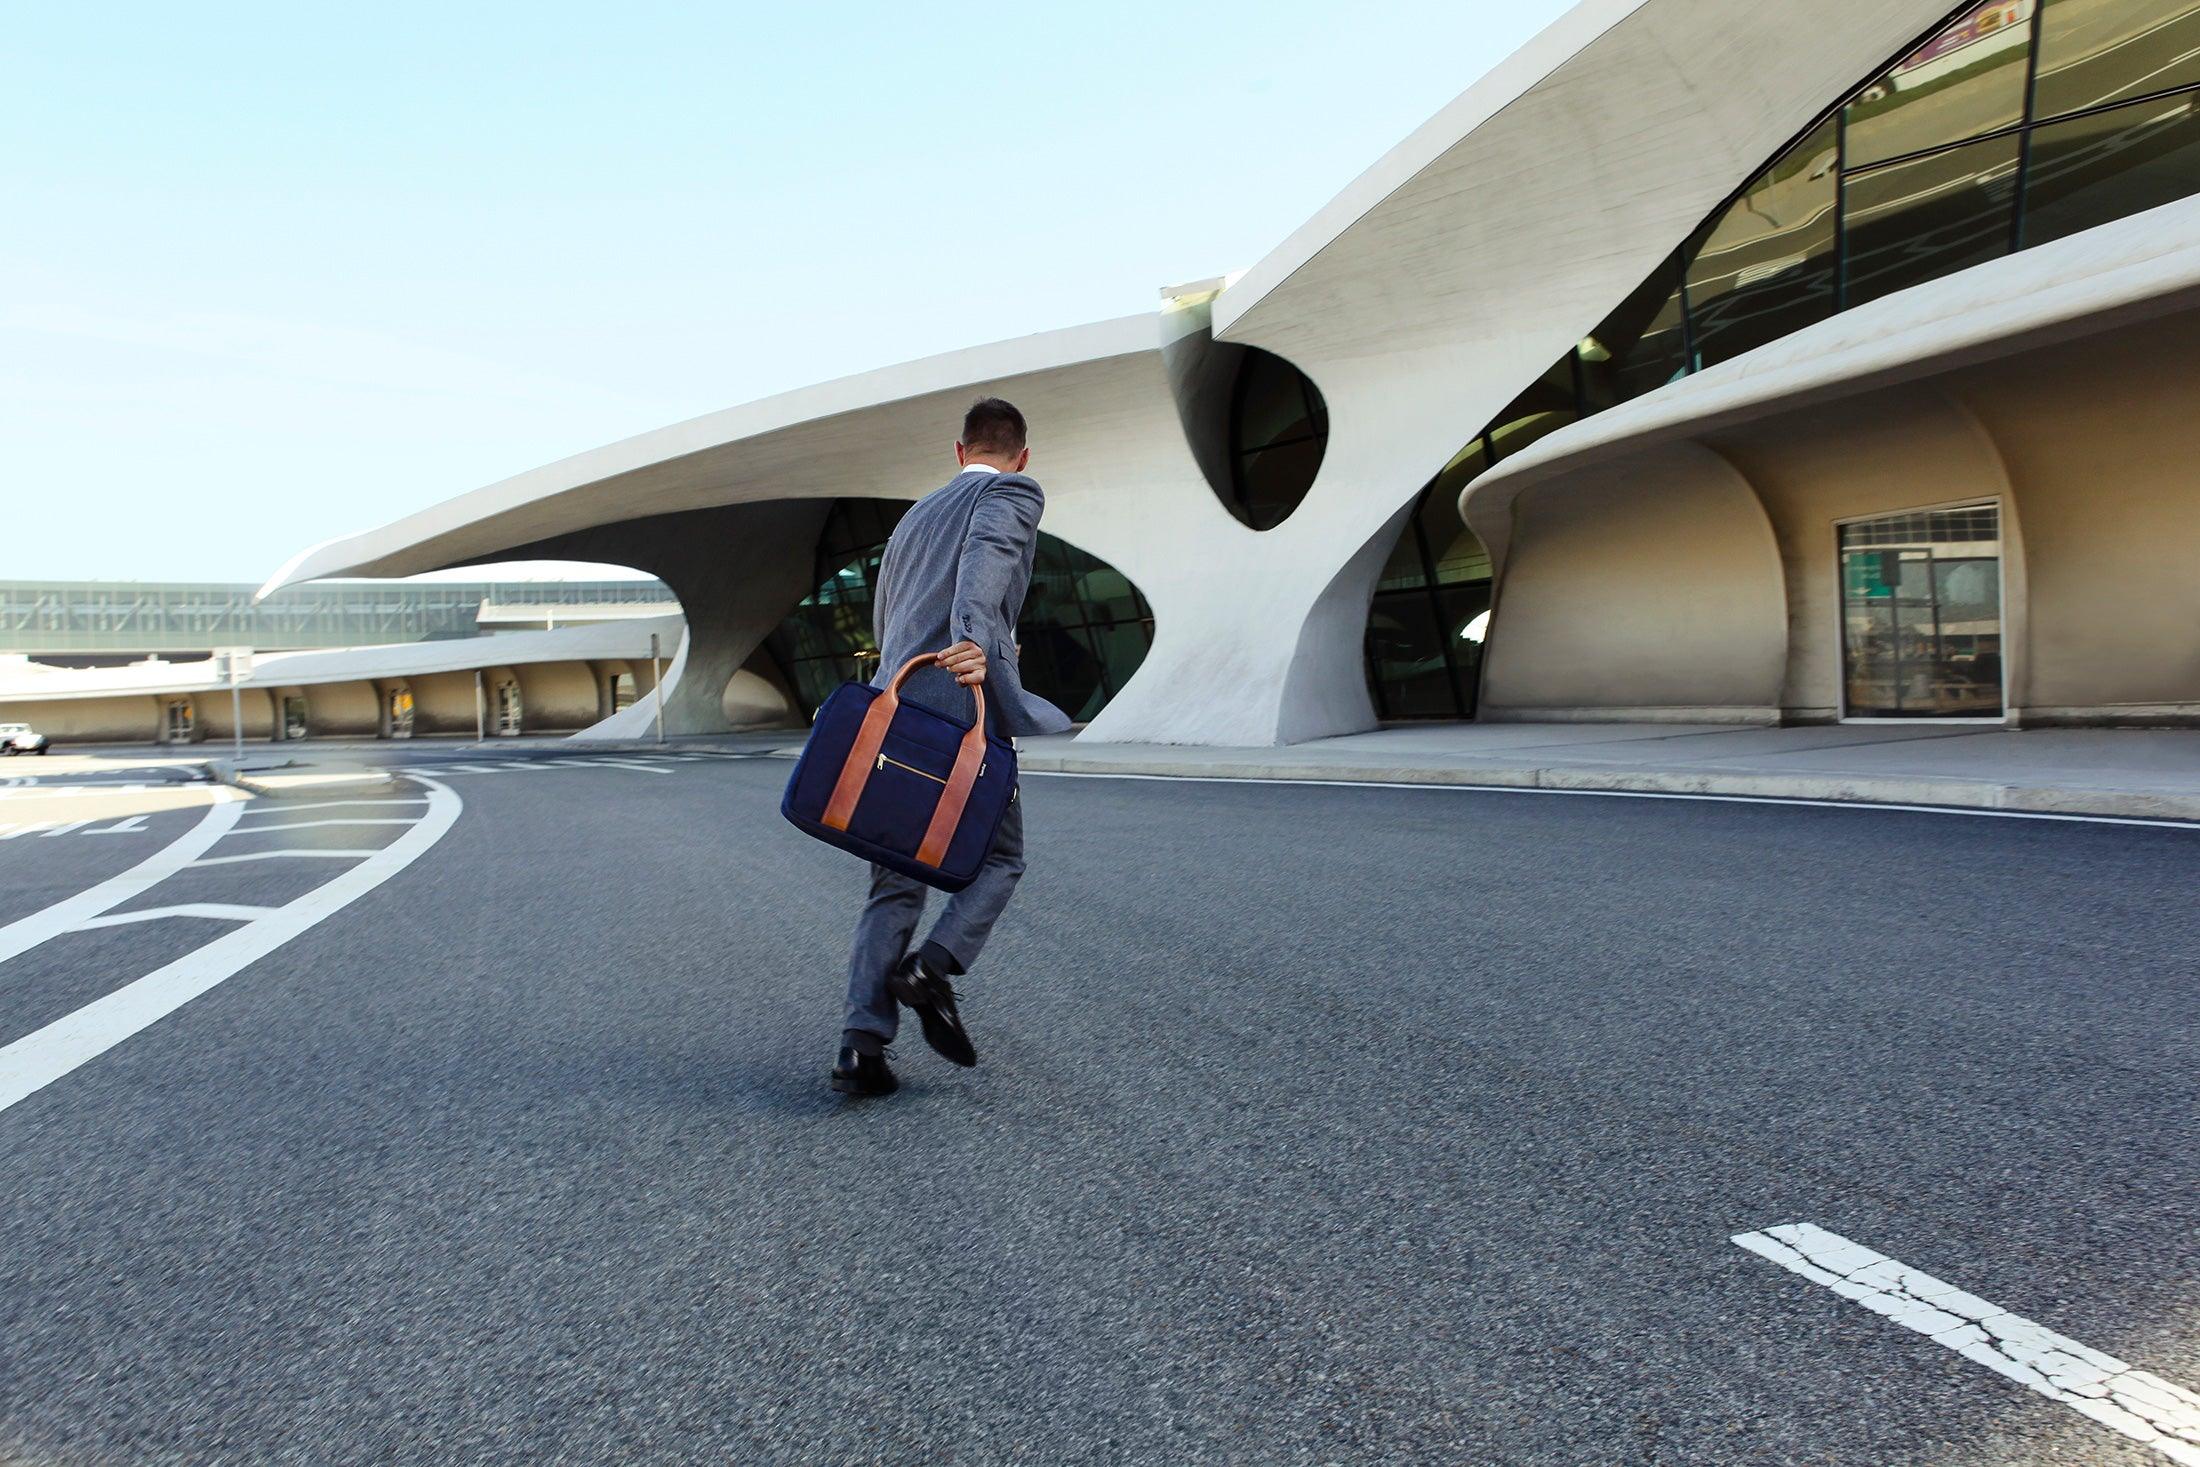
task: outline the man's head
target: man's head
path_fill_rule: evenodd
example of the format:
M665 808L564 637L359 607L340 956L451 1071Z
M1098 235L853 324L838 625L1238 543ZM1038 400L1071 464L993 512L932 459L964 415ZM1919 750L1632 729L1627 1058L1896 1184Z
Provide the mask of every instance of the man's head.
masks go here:
M1028 465L1029 453L1025 419L1019 410L1005 400L988 396L975 402L967 412L956 449L957 463L966 466L977 463L1009 472L1020 472Z

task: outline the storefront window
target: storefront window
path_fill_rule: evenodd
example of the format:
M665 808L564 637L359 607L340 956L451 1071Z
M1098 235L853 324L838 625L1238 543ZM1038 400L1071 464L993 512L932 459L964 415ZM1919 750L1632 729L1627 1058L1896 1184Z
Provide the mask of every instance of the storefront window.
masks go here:
M2002 638L1998 506L1989 504L1876 517L1842 524L1838 534L1842 596L1844 715L1853 718L1999 717L2002 712Z

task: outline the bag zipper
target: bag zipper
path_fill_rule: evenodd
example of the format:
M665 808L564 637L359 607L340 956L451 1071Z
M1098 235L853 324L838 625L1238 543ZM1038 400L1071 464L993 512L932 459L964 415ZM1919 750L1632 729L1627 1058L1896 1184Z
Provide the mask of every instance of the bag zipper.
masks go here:
M945 786L948 782L946 779L890 758L881 753L876 762L875 769L882 772L888 764Z
M882 772L884 768L890 765L943 785L949 784L949 780L881 754L877 758L875 770ZM986 766L982 763L978 772L982 776L986 771Z

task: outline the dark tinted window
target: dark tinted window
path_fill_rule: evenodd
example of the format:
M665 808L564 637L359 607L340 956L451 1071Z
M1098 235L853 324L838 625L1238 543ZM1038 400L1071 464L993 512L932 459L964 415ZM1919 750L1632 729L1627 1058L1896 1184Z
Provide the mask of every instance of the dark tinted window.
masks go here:
M2200 100L2191 92L2042 127L2033 134L2028 165L2023 239L2026 245L2042 243L2200 192Z
M1281 357L1251 348L1241 360L1231 398L1232 514L1254 529L1268 529L1282 522L1298 506L1312 486L1323 455L1327 431L1326 414L1319 394L1309 379Z
M2034 116L2043 119L2200 82L2200 0L2047 0L2042 16Z
M1696 252L1688 273L1688 301L1698 367L1717 364L1832 314L1836 307L1836 252L1839 161L1837 127L1831 120L1759 177L1719 219Z
M1992 0L1968 10L1926 44L1888 69L1846 107L1847 164L1855 168L1974 137L2020 122L2024 107L2032 0Z
M1853 306L2005 253L2010 249L2018 138L2006 136L1858 173L1846 182L1847 273L1846 300Z

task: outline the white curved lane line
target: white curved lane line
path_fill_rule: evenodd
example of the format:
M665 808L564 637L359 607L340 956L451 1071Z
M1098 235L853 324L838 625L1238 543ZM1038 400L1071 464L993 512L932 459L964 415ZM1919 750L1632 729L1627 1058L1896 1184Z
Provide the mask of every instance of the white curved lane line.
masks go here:
M134 867L95 886L0 929L0 964L125 902L196 861L211 846L234 827L245 803L237 792L226 787L215 790L215 801L192 829Z
M431 793L422 819L385 848L368 854L361 863L267 916L257 919L17 1040L0 1049L0 1112L5 1110L190 1002L401 872L442 838L457 821L463 802L446 785L414 775Z
M357 806L386 806L424 804L430 803L425 797L384 797L357 799L292 803L287 800L262 807L247 809L246 814L286 815L306 811Z
M401 826L413 824L418 816L402 819L380 818L334 818L278 823L257 822L239 826L234 833L239 836L267 831L306 829L326 827L375 826Z
M378 854L378 850L362 849L332 849L314 848L265 851L202 858L190 863L193 869L277 859L336 859L347 860L362 859Z
M273 915L281 908L227 903L185 903L180 905L107 914L84 921L75 931L90 931L105 928L173 918L197 918L234 922L251 921Z

